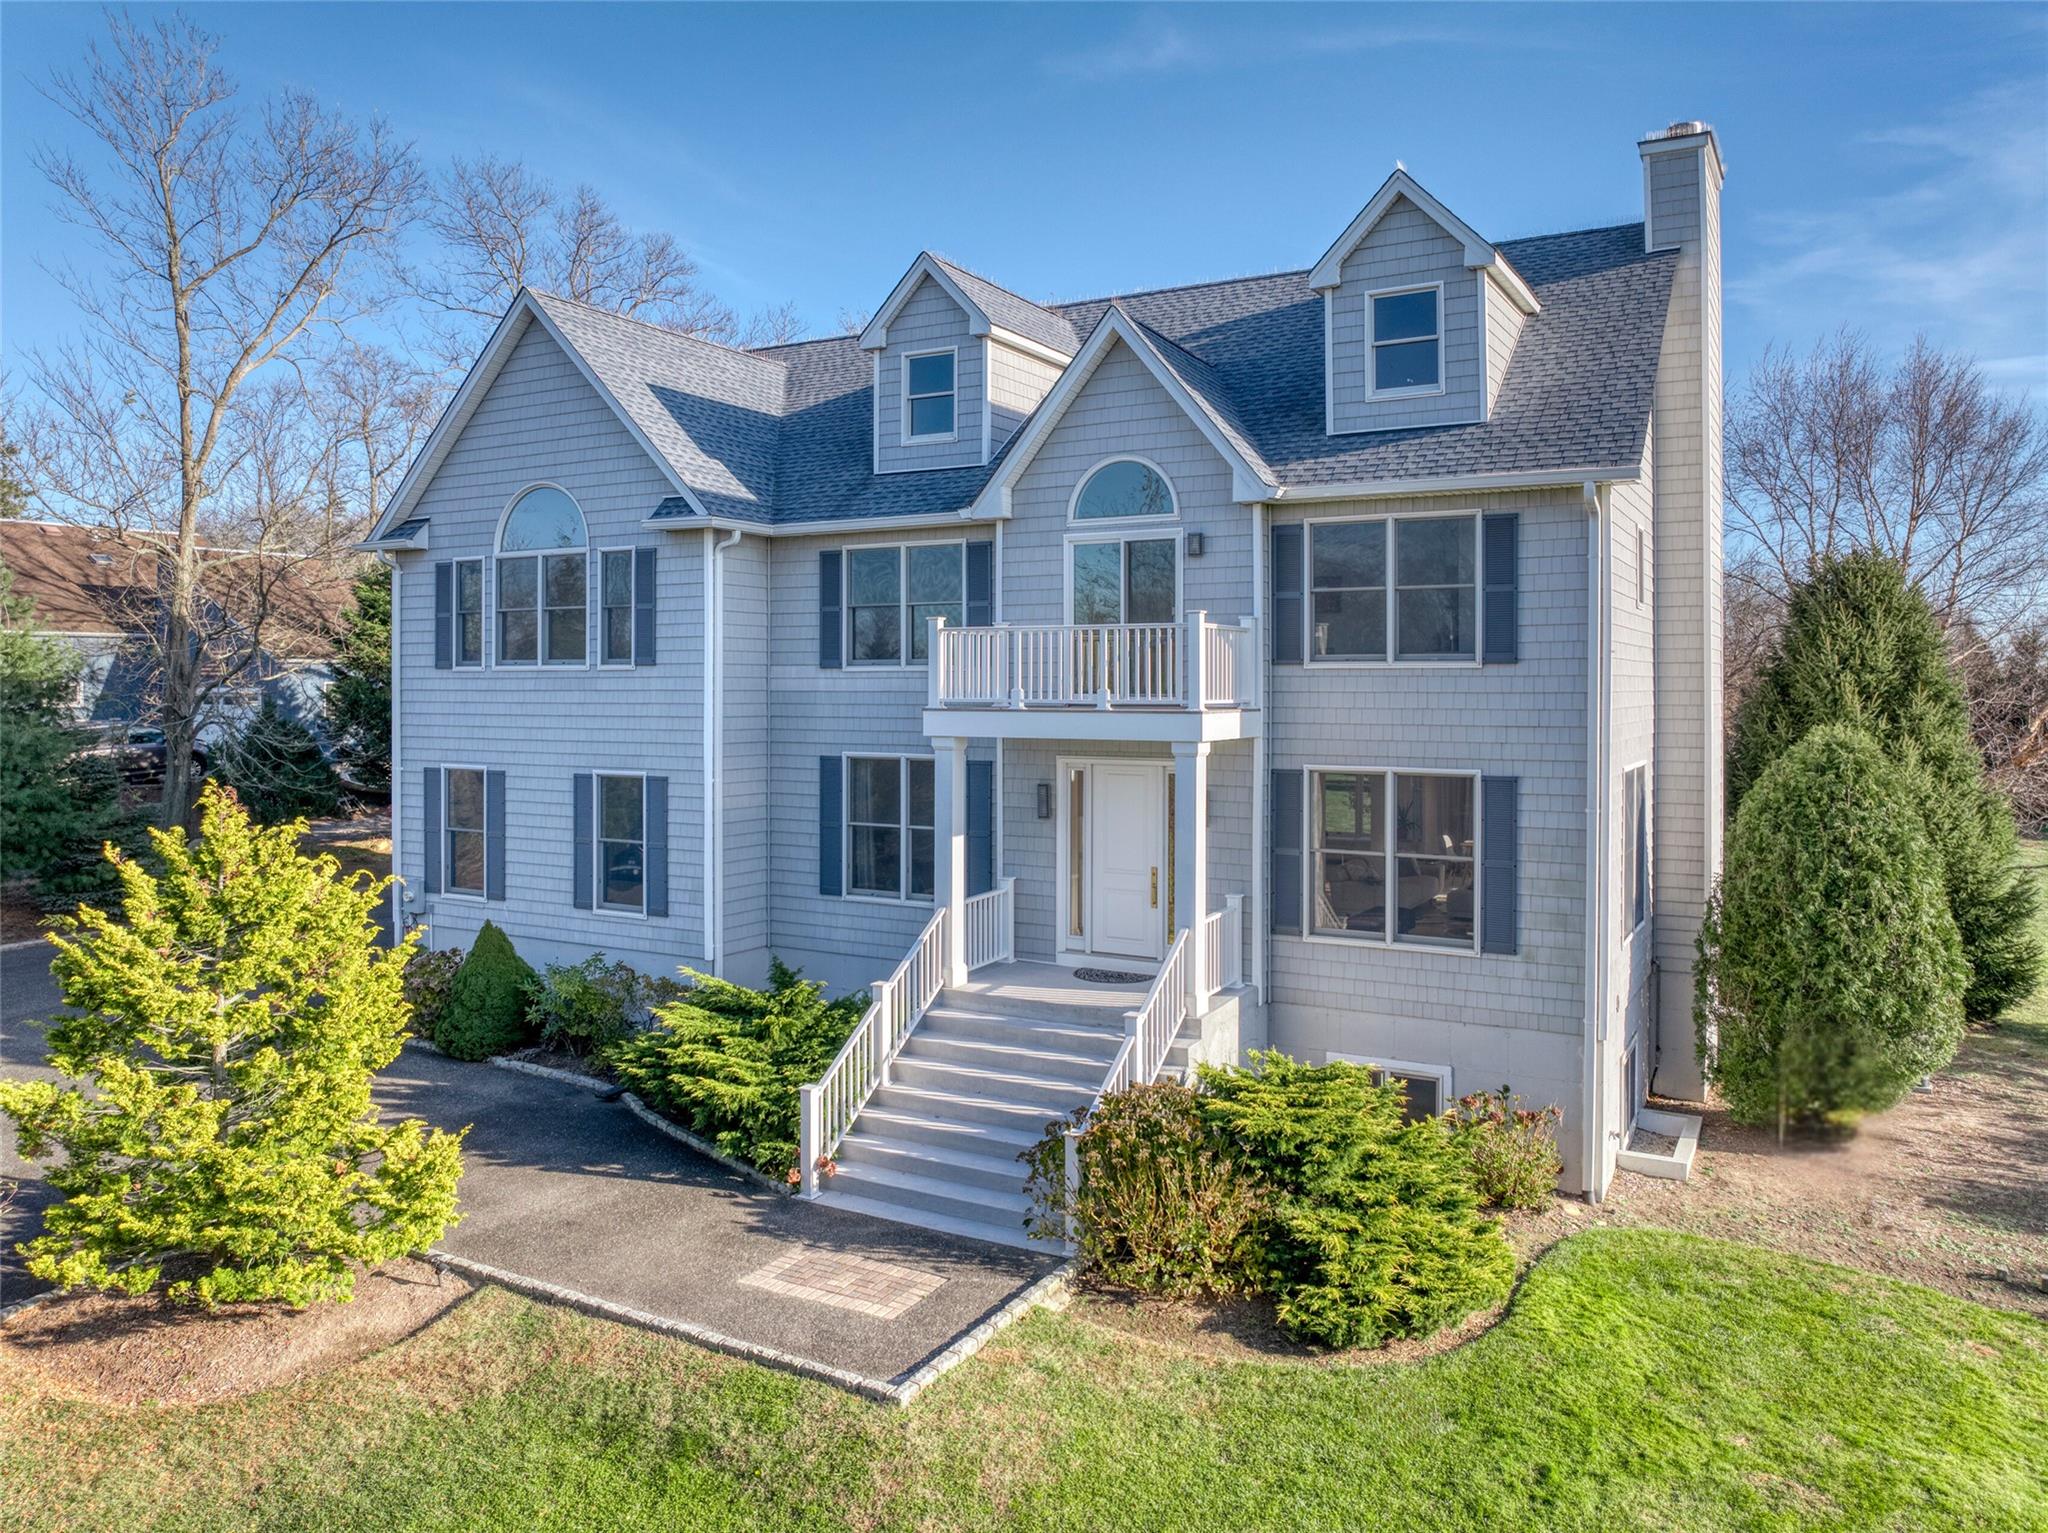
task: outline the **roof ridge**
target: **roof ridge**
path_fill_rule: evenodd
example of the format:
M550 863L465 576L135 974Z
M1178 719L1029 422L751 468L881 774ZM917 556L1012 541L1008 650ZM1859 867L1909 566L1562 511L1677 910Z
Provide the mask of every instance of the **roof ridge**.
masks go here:
M956 273L970 277L1011 297L1049 314L1055 314L1056 310L1044 301L1031 298L971 267L965 265L935 251L927 250L923 252Z
M698 345L732 356L770 362L778 366L785 365L768 358L761 358L755 349L734 346L682 331L580 299L528 285L526 290L539 298L570 305L603 318L636 326L653 331L669 339Z
M1544 241L1615 232L1644 226L1645 220L1637 219L1610 224L1544 234L1524 235L1496 242L1496 245L1527 244Z

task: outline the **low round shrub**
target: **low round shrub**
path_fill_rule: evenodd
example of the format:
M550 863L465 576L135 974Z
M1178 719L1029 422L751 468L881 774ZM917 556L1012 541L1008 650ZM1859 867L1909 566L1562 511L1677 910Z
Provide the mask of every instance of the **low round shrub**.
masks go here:
M1524 1108L1504 1084L1499 1091L1481 1091L1461 1097L1447 1117L1454 1137L1470 1158L1479 1195L1488 1206L1505 1209L1533 1209L1545 1206L1553 1195L1563 1166L1556 1139L1562 1110L1554 1105L1538 1109Z
M545 965L528 998L528 1023L545 1045L583 1055L594 1055L621 1041L646 1021L650 1007L673 1002L684 993L677 981L642 974L624 962L607 960L602 953L594 953L576 965Z
M461 949L418 949L414 950L403 971L403 994L410 1010L410 1030L415 1037L434 1038L438 1021L447 1004L455 977L465 959Z
M1913 779L1862 731L1843 724L1815 728L1767 767L1743 801L1727 846L1726 869L1699 935L1694 1022L1709 1075L1737 1120L1758 1124L1839 1123L1894 1105L1913 1081L1947 1063L1961 1039L1969 971L1946 893L1941 863L1924 830Z
M1069 1211L1074 1215L1081 1254L1094 1271L1111 1283L1170 1297L1240 1292L1252 1285L1257 1268L1257 1228L1264 1201L1257 1179L1242 1169L1227 1139L1203 1116L1197 1094L1184 1086L1161 1082L1110 1095L1087 1117L1077 1145L1081 1191L1071 1198L1066 1183L1065 1132L1083 1122L1081 1115L1051 1124L1044 1139L1027 1154L1036 1231L1061 1234Z
M533 970L516 952L504 934L493 922L486 921L456 974L434 1032L434 1042L452 1057L475 1061L516 1049L531 1040L526 1018L528 991L537 979Z

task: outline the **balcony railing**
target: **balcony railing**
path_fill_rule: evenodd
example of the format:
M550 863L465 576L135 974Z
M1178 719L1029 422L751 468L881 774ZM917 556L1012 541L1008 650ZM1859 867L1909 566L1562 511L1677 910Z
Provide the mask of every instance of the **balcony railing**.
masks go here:
M1218 624L1199 611L1176 623L1136 624L1024 625L954 628L932 619L929 706L936 708L1245 708L1255 706L1256 662L1255 631L1250 623Z

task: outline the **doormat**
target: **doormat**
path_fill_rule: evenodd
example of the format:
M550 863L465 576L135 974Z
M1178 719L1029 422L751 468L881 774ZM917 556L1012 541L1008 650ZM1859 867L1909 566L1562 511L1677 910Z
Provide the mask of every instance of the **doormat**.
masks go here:
M1152 976L1141 973L1092 968L1080 968L1073 971L1075 978L1084 982L1100 984L1122 985L1146 981Z

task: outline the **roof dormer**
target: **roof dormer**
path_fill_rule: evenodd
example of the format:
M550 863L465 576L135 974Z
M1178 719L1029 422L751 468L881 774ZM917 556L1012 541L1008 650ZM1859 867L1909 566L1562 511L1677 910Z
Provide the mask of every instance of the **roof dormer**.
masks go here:
M874 469L878 473L985 465L1042 399L1079 345L1066 319L926 251L914 261L860 335L860 346L871 354L874 376Z
M1326 429L1332 435L1482 421L1491 409L1523 323L1540 309L1533 291L1496 248L1398 167L1309 273L1310 285L1324 294Z

